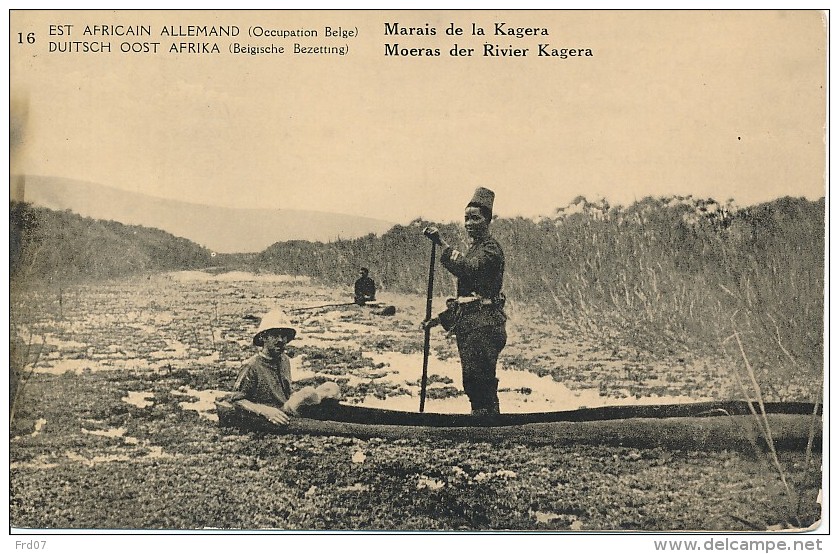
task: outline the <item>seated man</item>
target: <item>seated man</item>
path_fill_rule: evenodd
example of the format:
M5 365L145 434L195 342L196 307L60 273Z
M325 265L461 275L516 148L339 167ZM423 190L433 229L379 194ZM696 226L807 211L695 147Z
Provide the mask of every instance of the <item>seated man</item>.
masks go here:
M375 300L376 288L374 281L368 276L369 270L365 267L361 267L360 272L361 276L355 283L354 287L355 303L362 305L367 302Z
M299 407L305 405L317 404L325 397L338 398L339 390L335 383L325 383L316 388L307 386L297 392L291 393L291 362L285 351L286 345L296 337L296 331L284 313L279 310L272 310L263 317L253 340L254 345L261 348L257 354L244 362L234 386L234 392L227 396L226 400L263 416L274 424L283 425L288 424L290 415L295 416Z

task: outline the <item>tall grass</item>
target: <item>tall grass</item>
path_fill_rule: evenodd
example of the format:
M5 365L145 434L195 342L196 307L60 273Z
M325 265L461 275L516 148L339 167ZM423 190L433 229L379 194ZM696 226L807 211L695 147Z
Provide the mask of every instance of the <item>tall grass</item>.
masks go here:
M718 345L726 329L739 328L749 351L761 351L760 365L789 366L782 344L800 367L821 368L823 343L824 203L786 198L742 210L708 200L648 198L625 209L602 205L541 223L542 239L536 248L526 246L511 254L510 273L515 276L517 268L539 268L540 277L554 276L554 281L510 278L510 292L539 300L543 305L553 301L562 317L579 317L627 327L670 344L700 343Z
M202 267L210 263L210 252L189 240L174 236L161 230L83 217L68 211L55 211L21 202L10 202L10 277L13 290L25 289L35 285L49 285L61 287L74 281L125 276L145 272Z
M805 506L808 494L812 493L812 479L814 468L812 456L816 430L821 424L819 410L823 390L821 386L814 393L813 407L807 444L804 452L805 458L802 474L796 482L793 475L788 476L779 456L766 410L763 391L742 343L739 333L735 330L733 335L723 341L723 348L726 349L726 343L735 340L748 379L748 385L744 380L736 363L732 365L732 372L744 399L748 405L760 437L767 448L767 460L781 482L788 501L785 525L800 529L807 525ZM747 440L751 442L759 457L761 449L756 438L746 435Z
M579 327L582 332L607 335L621 329L624 339L652 352L696 350L717 351L730 328L738 329L745 348L751 352L758 375L772 369L776 376L817 378L821 375L823 352L824 264L824 199L815 202L789 197L742 209L728 203L688 197L646 198L627 207L581 199L539 221L521 218L495 219L491 230L506 249L505 292L512 301L535 306L549 316ZM430 222L419 219L406 226L397 226L380 237L372 236L324 244L299 241L275 244L253 260L257 267L278 272L307 275L347 287L356 277L358 266L365 265L384 290L420 293L424 292L429 244L420 231ZM460 225L438 225L446 238L464 239ZM436 290L453 292L453 280L443 271Z

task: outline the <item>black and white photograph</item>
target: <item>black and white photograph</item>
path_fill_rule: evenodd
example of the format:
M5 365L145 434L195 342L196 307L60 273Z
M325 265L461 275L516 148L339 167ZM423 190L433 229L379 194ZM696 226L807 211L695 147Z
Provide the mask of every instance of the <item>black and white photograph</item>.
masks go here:
M30 551L53 533L232 536L291 534L546 535L560 540L604 534L643 540L642 551L779 549L819 550L828 531L826 287L829 13L816 10L57 10L9 10L9 528Z

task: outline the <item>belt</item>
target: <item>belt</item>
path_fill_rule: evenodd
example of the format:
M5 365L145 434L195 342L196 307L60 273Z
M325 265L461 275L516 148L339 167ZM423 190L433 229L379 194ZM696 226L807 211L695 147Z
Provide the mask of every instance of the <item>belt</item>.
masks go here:
M492 300L490 299L477 296L468 296L464 297L462 296L456 298L456 302L460 305L473 305L477 302L481 305L489 305L493 304Z

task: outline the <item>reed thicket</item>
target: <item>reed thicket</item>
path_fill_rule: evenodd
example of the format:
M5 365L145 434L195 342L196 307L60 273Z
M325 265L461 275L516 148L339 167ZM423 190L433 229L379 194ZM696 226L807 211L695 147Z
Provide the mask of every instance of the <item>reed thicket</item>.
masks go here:
M83 217L68 210L59 211L38 207L28 203L13 201L10 205L10 279L13 289L25 290L33 286L43 285L61 287L76 281L118 277L159 271L205 267L212 261L210 251L188 240L157 229Z
M823 355L825 200L813 201L788 197L746 208L692 197L647 198L625 207L579 198L550 217L534 220L519 218L496 218L491 230L504 247L507 261L504 290L512 303L532 306L585 332L613 336L617 331L624 339L650 351L721 350L722 340L737 331L757 366L821 375ZM406 226L397 226L381 236L370 235L354 240L341 240L326 244L301 241L277 243L253 259L255 266L264 270L312 276L327 283L349 286L357 276L358 266L368 266L381 289L425 294L430 245L420 232L430 222L419 219ZM434 288L442 295L454 292L453 279L441 269ZM466 238L459 224L437 224L443 235L451 239Z

